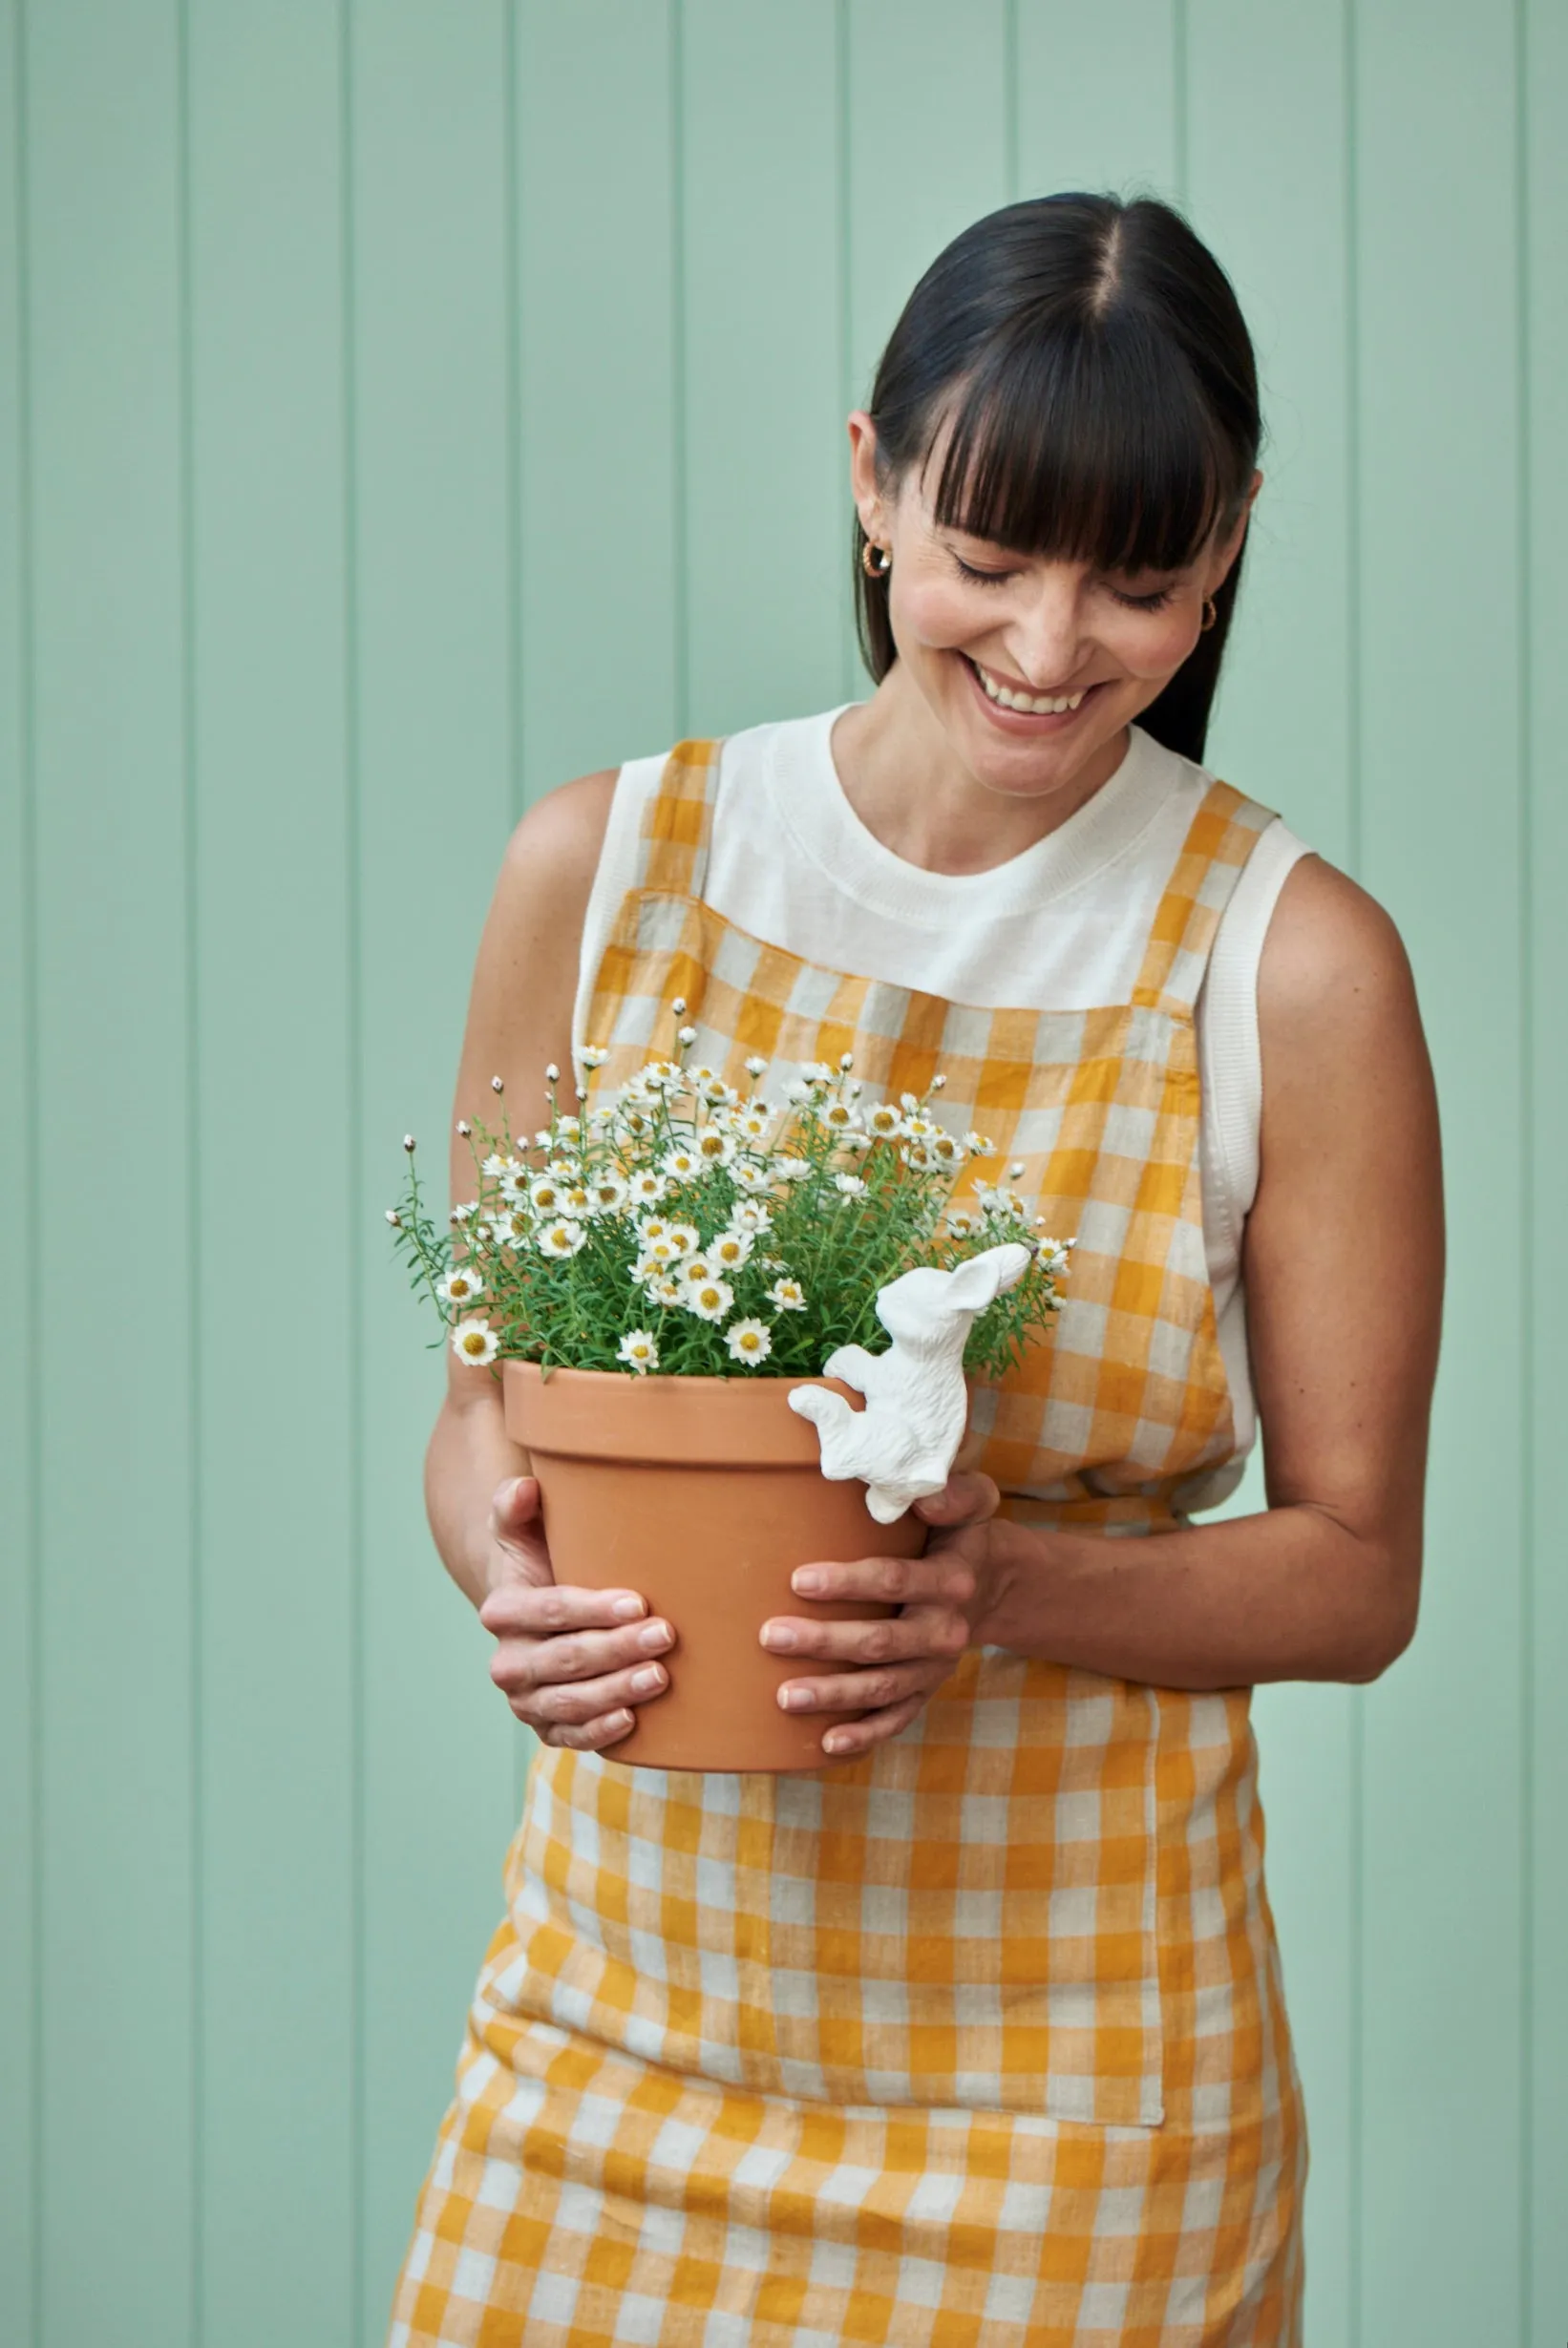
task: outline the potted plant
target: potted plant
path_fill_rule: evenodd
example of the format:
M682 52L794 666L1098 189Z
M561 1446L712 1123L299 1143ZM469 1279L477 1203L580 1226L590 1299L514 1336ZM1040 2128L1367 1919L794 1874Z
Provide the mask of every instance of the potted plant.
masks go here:
M667 1689L643 1706L613 1759L666 1767L776 1770L823 1767L819 1724L781 1712L775 1696L790 1668L757 1643L768 1616L810 1608L789 1589L794 1567L816 1558L917 1554L925 1529L906 1509L917 1492L941 1489L964 1426L963 1370L999 1377L1052 1324L1070 1243L1043 1236L1017 1193L964 1173L992 1150L984 1134L944 1132L928 1093L865 1105L851 1061L806 1067L773 1102L764 1094L765 1061L746 1060L744 1087L687 1059L695 1032L679 1027L672 1058L652 1058L610 1098L562 1110L556 1068L546 1070L549 1122L530 1138L514 1136L503 1105L497 1127L461 1125L476 1164L476 1194L439 1227L425 1209L411 1135L404 1199L387 1214L398 1250L437 1308L457 1357L502 1378L508 1431L529 1453L555 1570L562 1582L636 1588L676 1631Z

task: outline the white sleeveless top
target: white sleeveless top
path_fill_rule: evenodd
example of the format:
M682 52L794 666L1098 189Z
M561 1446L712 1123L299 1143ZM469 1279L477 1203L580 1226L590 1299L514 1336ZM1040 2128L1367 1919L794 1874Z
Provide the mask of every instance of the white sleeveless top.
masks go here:
M843 793L830 751L830 731L845 705L813 716L762 725L728 737L721 751L705 899L731 924L803 960L978 1006L1072 1009L1130 1001L1158 899L1211 775L1132 728L1129 752L1109 781L1061 826L1000 867L965 876L932 872L896 857L860 821ZM1258 1187L1261 1088L1255 984L1264 935L1284 877L1308 847L1277 819L1261 833L1221 918L1197 1012L1202 1110L1200 1153L1204 1237L1240 1452L1256 1436L1240 1261L1242 1229ZM574 1056L587 1042L583 1024L610 925L634 875L641 818L665 766L664 753L622 766L585 920L573 1026Z

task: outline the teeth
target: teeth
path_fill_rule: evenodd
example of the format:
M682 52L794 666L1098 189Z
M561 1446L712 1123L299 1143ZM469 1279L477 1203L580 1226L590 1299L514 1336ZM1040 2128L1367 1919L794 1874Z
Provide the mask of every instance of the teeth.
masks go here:
M987 697L1001 706L1029 714L1058 714L1076 709L1083 701L1085 688L1074 695L1062 697L1029 696L997 684L977 662L976 669Z

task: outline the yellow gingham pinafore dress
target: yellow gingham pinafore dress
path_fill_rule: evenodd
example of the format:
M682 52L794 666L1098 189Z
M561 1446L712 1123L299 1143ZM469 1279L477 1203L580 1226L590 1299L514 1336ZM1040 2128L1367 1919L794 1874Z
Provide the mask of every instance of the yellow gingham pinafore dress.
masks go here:
M666 1773L540 1748L505 1870L507 1913L483 1960L458 2072L396 2295L389 2348L1299 2348L1304 2133L1266 1892L1248 1691L1176 1692L985 1648L971 1651L911 1727L866 1757L800 1776ZM1195 1005L1221 910L1269 813L1220 782L1208 788L1167 882L1131 1001L1092 1010L979 1009L817 966L740 931L701 901L718 745L685 742L671 753L644 825L640 869L601 959L588 1035L610 1048L599 1084L618 1086L667 1034L682 995L699 1060L727 1070L764 1053L773 1093L802 1064L853 1052L867 1104L945 1076L943 1121L989 1131L1055 1231L1079 1237L1054 1335L974 1407L984 1460L1017 1519L1157 1538L1235 1452L1233 1419L1203 1248Z

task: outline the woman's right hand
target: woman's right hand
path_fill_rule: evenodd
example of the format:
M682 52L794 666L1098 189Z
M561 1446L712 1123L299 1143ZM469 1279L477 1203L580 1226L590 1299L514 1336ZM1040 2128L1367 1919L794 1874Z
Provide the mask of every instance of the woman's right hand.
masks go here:
M540 1487L526 1475L504 1482L493 1495L490 1522L489 1592L479 1609L479 1621L498 1639L490 1675L506 1695L512 1710L545 1745L589 1750L609 1746L629 1733L634 1724L633 1706L660 1693L668 1682L665 1667L655 1660L675 1643L669 1623L648 1617L645 1600L633 1591L557 1585L540 1521Z

